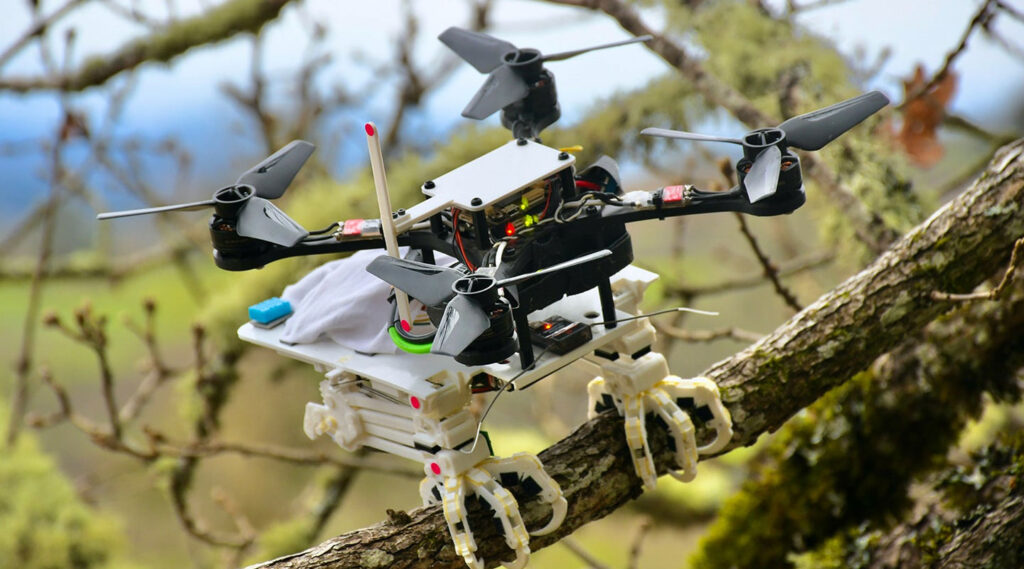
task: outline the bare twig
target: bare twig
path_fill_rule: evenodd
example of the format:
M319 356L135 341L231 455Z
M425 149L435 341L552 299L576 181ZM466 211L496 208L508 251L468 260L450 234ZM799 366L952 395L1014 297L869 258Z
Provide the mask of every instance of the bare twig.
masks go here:
M708 72L699 59L692 56L678 43L652 29L641 17L633 5L622 0L544 0L548 3L579 7L603 12L617 21L622 28L634 36L652 35L653 39L643 44L664 60L689 82L707 101L721 106L750 128L760 128L780 123L777 119L761 111L746 97ZM887 226L877 213L869 211L856 195L840 182L835 172L813 154L801 151L800 156L805 177L814 180L843 213L859 239L874 253L880 253L897 238L896 232Z
M37 18L25 32L6 49L0 55L0 69L5 65L26 46L34 39L40 37L55 23L70 12L75 8L88 0L68 0L66 3L49 15L41 18Z
M961 36L957 46L947 53L942 65L926 84L912 92L907 94L901 108L905 106L907 102L920 97L934 89L948 74L952 64L966 49L969 39L974 30L979 27L985 27L987 23L994 15L995 0L985 0L968 24Z
M18 438L28 402L28 379L32 369L32 360L36 336L36 326L39 316L43 285L46 279L47 269L51 257L56 223L56 213L60 200L55 188L51 188L51 196L44 214L43 237L29 289L29 295L22 327L21 344L15 368L15 383L13 391L11 412L8 424L6 443L8 447L13 446Z
M943 117L943 124L949 127L958 129L964 132L990 142L996 147L1007 144L1016 138L1011 134L1003 134L991 132L965 117L956 113L946 112Z
M306 537L307 544L312 544L316 541L334 512L339 506L352 487L356 477L361 470L360 467L345 467L339 466L333 473L329 480L324 484L321 498L308 513L313 520ZM354 453L354 459L358 461L364 460L368 454L368 450L364 446ZM411 477L420 477L418 472L407 471Z
M762 249L755 237L750 230L745 219L744 215L737 213L735 216L739 223L740 229L763 269L763 276L767 278L772 284L776 292L784 301L787 305L797 312L803 309L791 291L781 283L777 269Z
M57 212L62 200L61 182L65 172L63 160L63 152L66 139L59 126L55 134L50 156L50 169L49 196L42 214L42 238L31 280L25 317L23 321L21 345L15 367L15 381L11 405L11 409L5 441L8 447L12 447L17 441L28 403L28 379L32 369L32 363L43 288L52 254L57 222ZM48 50L44 48L41 51L44 67L51 70L55 69ZM59 99L61 114L66 116L69 112L66 98L62 95Z
M1004 0L996 0L996 3L999 9L1020 22L1024 23L1024 12L1008 3Z
M211 491L211 497L215 503L219 505L232 520L238 531L249 544L253 543L258 535L254 527L248 518L231 498L229 494L221 487L215 486Z
M176 21L157 32L153 32L144 38L133 40L110 54L89 58L77 70L57 75L34 77L17 77L0 79L0 90L20 92L51 90L79 91L106 83L112 77L150 61L165 62L172 60L195 46L210 44L228 39L239 33L256 32L266 23L276 18L281 10L290 0L229 0L196 16Z
M149 356L151 371L143 380L135 391L126 401L119 413L122 422L127 423L133 421L141 412L157 389L174 375L174 371L166 364L161 356L155 333L155 320L156 304L154 300L147 298L143 303L145 315L145 323L141 328L130 319L126 319L125 326L143 342Z
M759 341L764 335L734 327L725 328L714 330L687 330L674 325L665 324L652 320L653 325L661 333L682 341L694 343L705 343L723 339L730 339L741 342L748 343Z
M988 291L962 294L958 294L938 291L932 291L931 298L937 301L962 301L985 300L997 300L1002 296L1008 285L1012 282L1014 275L1021 267L1022 256L1024 258L1024 238L1020 238L1015 243L1011 253L1011 258L1009 264L1000 281L995 288Z
M560 543L567 549L588 565L589 569L611 569L608 565L602 562L595 557L573 538L568 537L563 539Z
M137 3L133 2L131 7L125 7L115 0L101 0L101 3L112 12L124 18L153 30L167 24L149 16L138 9Z
M666 288L668 293L686 299L691 299L698 296L708 296L750 288L758 286L766 282L762 271L725 280L708 285L690 286L684 285ZM828 265L835 261L835 253L831 251L821 251L777 264L776 273L779 278L788 277Z
M815 0L809 1L803 4L798 4L793 0L786 0L786 11L781 15L784 17L792 17L802 13L826 7L837 5L845 2L849 0Z
M384 140L384 148L391 152L398 148L405 115L409 109L420 105L423 98L433 89L444 81L460 67L462 61L450 54L446 54L440 63L429 68L433 71L427 72L418 68L413 60L414 46L418 33L418 23L410 2L407 0L402 3L404 18L404 29L397 42L397 53L395 66L402 79L397 98ZM483 31L488 27L490 11L494 0L486 0L473 3L470 17L469 28L475 31Z
M647 518L643 518L640 523L636 531L629 553L626 569L638 569L638 564L644 540L652 525L651 520Z
M984 34L998 44L1008 53L1020 60L1024 61L1024 47L1017 44L1013 43L991 25L988 21L984 27Z

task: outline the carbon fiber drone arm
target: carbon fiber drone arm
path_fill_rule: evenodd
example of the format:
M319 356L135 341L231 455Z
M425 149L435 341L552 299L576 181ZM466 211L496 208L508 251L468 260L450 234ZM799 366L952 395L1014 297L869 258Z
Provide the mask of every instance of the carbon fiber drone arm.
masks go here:
M780 188L778 192L769 199L751 203L742 187L738 186L726 191L715 192L702 190L689 186L680 185L667 187L648 192L632 192L626 196L641 195L638 199L621 206L604 206L602 213L578 218L575 222L582 228L589 226L608 227L644 220L720 212L737 212L759 216L772 216L792 213L806 202L803 186L787 189Z
M214 248L214 260L219 268L231 271L240 271L256 269L278 260L290 257L351 252L370 249L384 249L384 239L380 235L339 240L329 239L314 242L304 241L290 247L271 245L262 249L235 255L223 249ZM421 249L428 249L454 256L454 249L451 243L437 237L428 230L413 230L398 236L398 245Z

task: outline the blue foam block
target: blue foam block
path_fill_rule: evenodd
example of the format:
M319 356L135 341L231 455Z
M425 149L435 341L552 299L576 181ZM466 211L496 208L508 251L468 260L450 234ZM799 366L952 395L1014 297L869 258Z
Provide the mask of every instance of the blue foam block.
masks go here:
M266 324L292 313L292 308L290 302L274 297L251 306L248 309L249 318L261 324Z

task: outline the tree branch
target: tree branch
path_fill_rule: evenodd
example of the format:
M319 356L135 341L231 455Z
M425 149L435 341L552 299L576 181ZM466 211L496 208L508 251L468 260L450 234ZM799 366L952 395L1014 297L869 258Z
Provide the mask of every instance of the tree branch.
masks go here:
M1024 233L1024 217L1019 213L1024 203L1024 140L1002 149L973 187L910 232L870 266L812 304L755 345L711 367L703 373L718 383L734 420L736 434L729 448L752 444L760 435L776 429L789 417L866 366L901 339L921 329L945 310L945 304L930 300L931 290L970 290L1007 261L1014 241ZM607 515L642 492L640 481L635 475L622 432L622 421L613 414L602 414L539 455L547 471L559 482L570 505L566 520L555 533L530 540L533 550L552 544L584 524ZM415 509L406 523L388 522L335 537L311 549L259 565L262 569L383 566L396 567L463 567L463 561L454 554L440 507ZM470 509L480 554L493 565L511 553L479 507ZM660 429L650 429L651 446L662 469L670 465L666 436ZM535 501L522 502L523 517L530 528L542 524L550 513Z
M0 79L0 90L20 92L60 89L68 91L80 91L93 86L101 85L117 74L134 68L148 61L168 62L194 47L223 41L241 33L259 31L263 25L277 17L281 9L292 0L229 0L224 3L197 16L177 21L160 30L131 41L108 55L90 57L77 70L65 75Z

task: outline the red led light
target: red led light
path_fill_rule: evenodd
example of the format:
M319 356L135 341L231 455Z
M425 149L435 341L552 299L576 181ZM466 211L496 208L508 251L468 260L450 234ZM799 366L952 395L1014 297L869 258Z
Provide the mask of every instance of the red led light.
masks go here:
M516 233L516 229L513 223L512 222L508 222L505 228L505 232L507 236L511 236L515 234Z
M431 463L430 466L432 472L436 475L440 475L441 473L441 467L436 463Z
M374 125L371 123L366 123L365 126L365 130L367 135L372 137L375 133Z
M545 322L543 325L543 329L546 330L550 330L553 326L553 324L549 322Z
M404 331L408 332L411 330L411 326L409 322L405 320L401 320L401 326Z
M415 396L411 396L410 398L410 402L411 406L415 409L420 409L421 405L421 401L416 397Z

